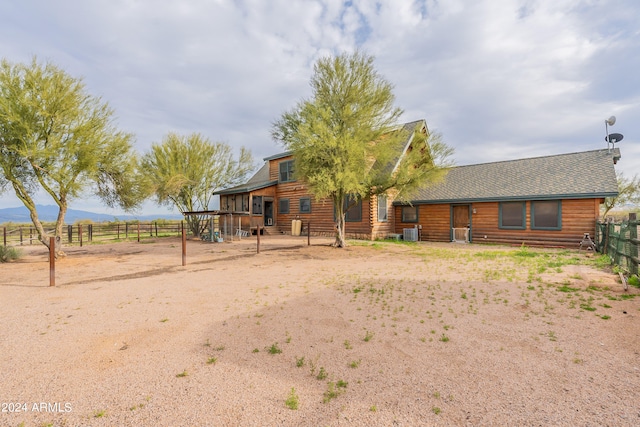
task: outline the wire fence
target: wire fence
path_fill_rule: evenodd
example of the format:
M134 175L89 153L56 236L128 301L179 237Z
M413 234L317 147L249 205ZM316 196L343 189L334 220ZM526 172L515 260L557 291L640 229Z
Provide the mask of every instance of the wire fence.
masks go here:
M184 225L182 221L153 221L149 222L116 222L89 224L64 225L65 234L61 238L66 245L81 245L85 243L103 243L133 240L139 241L146 238L180 236ZM14 226L3 226L2 230L3 238L2 242L4 246L20 246L40 243L37 231L33 226L16 225ZM55 230L51 227L45 227L45 232L53 235Z
M628 220L617 222L608 221L604 222L598 222L596 226L596 244L598 251L609 256L614 264L618 266L629 274L638 275L638 266L640 262L638 255L638 247L640 243L638 239L638 227L639 223L635 213L630 213Z

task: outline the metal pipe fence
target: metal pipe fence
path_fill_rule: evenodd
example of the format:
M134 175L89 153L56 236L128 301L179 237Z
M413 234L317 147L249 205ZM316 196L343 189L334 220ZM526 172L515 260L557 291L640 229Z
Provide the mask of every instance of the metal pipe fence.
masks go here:
M638 239L638 230L639 222L635 213L631 213L628 220L617 222L608 221L604 222L599 221L596 225L596 244L598 251L609 256L612 262L631 275L638 275L638 268L640 261L638 255L638 247L640 243Z

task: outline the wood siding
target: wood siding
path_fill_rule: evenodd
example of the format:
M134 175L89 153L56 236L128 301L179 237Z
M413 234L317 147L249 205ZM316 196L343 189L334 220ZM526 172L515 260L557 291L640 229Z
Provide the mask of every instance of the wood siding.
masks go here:
M585 233L589 233L593 237L595 233L595 226L599 213L599 209L602 199L563 199L561 209L561 220L562 226L560 230L541 230L531 229L531 202L527 201L525 205L526 213L526 229L500 229L499 224L499 202L472 203L471 239L472 243L492 243L518 245L559 247L578 247ZM402 233L402 228L411 228L419 224L422 228L419 233L420 240L427 241L438 241L447 242L451 241L451 204L446 204L418 205L418 223L401 223L401 206L395 206L395 213L397 220L395 229L397 233Z

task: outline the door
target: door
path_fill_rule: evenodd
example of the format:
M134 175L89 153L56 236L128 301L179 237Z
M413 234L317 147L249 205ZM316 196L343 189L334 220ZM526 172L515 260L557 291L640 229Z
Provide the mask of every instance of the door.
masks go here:
M270 226L274 225L273 208L273 201L264 201L264 223L266 226Z
M471 205L452 205L452 241L457 242L470 242L471 215Z

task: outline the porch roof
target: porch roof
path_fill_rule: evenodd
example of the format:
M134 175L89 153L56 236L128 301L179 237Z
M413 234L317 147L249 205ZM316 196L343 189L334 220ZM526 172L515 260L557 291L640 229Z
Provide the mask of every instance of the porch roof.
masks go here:
M217 191L212 194L224 195L244 193L268 187L277 184L278 180L269 180L269 165L267 161L246 183L237 186Z

